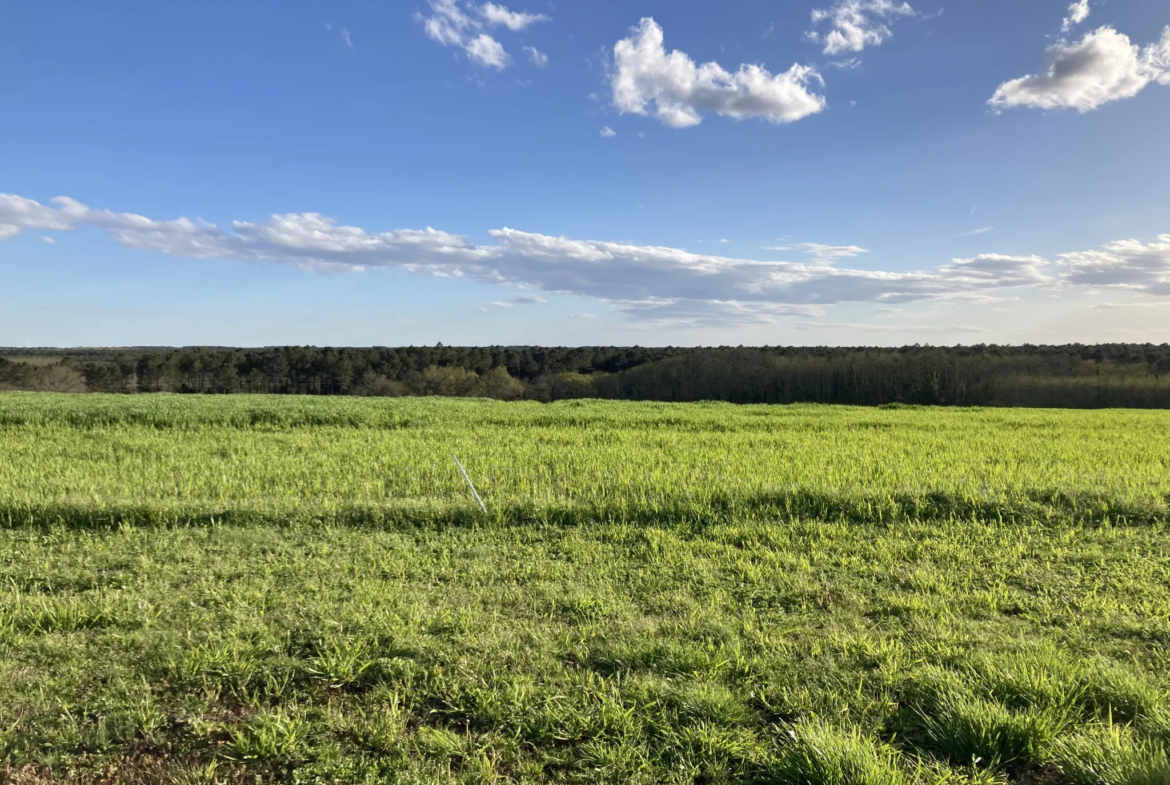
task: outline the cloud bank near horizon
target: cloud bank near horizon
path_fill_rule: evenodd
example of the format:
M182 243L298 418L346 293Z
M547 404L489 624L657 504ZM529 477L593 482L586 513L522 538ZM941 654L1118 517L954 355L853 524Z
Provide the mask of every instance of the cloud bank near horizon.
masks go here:
M12 239L26 230L67 231L89 226L104 230L121 246L179 257L291 264L306 270L354 272L377 267L492 284L511 284L546 293L575 295L600 300L640 321L679 326L764 324L785 316L814 316L839 303L895 304L935 300L995 300L1011 295L1004 291L1020 287L1108 287L1170 297L1170 233L1147 244L1135 239L1114 241L1098 249L1061 254L1054 262L1039 256L982 255L958 259L926 271L900 272L852 269L837 266L838 261L867 252L864 247L801 244L804 261L761 261L695 253L676 248L558 237L506 228L489 231L495 245L479 245L462 236L431 228L372 233L311 212L274 215L264 222L233 221L230 231L198 219L154 220L141 215L92 208L68 197L56 197L47 205L18 195L0 194L0 240ZM538 302L535 294L522 302Z

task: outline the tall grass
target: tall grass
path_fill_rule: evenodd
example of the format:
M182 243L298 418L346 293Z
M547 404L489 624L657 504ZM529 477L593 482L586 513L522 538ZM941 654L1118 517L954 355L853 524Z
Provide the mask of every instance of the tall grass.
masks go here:
M369 400L271 397L71 396L7 394L0 397L0 521L162 521L195 515L280 518L294 513L365 522L459 521L473 506L449 456L458 453L491 509L500 519L575 522L595 520L707 522L744 516L888 521L920 518L1139 523L1166 520L1170 492L1170 414L1155 412L888 409L569 402L548 405L436 399Z

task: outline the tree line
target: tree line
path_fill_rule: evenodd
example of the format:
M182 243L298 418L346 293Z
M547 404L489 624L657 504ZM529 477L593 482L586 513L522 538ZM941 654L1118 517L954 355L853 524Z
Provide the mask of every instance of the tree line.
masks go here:
M51 390L70 392L358 395L377 396L422 395L472 396L546 401L583 397L671 401L721 400L742 403L786 403L809 402L866 405L886 404L1170 408L1170 344L860 348L815 347L705 348L648 347L444 347L321 348L317 347L230 348L0 349L0 389Z

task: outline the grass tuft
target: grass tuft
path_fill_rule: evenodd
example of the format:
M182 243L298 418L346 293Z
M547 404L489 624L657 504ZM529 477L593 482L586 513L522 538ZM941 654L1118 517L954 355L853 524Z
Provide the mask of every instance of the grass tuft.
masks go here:
M306 745L311 727L308 721L293 709L279 708L261 712L247 720L228 729L226 742L219 753L227 759L236 761L291 762L307 757Z
M877 742L856 728L842 729L820 720L811 720L790 726L784 731L790 740L780 748L777 761L768 770L768 780L777 783L800 783L804 785L909 785L910 780L899 766L898 752L891 747Z
M1051 758L1068 785L1168 785L1170 781L1170 758L1164 745L1138 738L1128 728L1112 725L1087 730L1081 733L1061 739L1054 744Z

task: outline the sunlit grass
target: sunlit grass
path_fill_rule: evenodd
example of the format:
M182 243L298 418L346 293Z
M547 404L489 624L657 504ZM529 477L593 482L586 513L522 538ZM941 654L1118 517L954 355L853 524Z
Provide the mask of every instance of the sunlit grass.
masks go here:
M1170 417L1156 412L1073 412L577 403L546 406L469 401L1 395L0 429L0 755L13 781L160 781L716 783L1166 785L1170 732L1170 537L1166 523ZM490 506L479 514L449 456L458 453Z
M1170 487L1170 414L1142 411L936 410L667 404L569 401L550 405L440 399L371 400L256 397L88 396L0 395L0 434L6 455L0 462L0 517L94 515L110 510L144 520L201 514L321 515L378 520L449 520L472 506L450 456L458 453L494 514L509 519L540 517L580 523L595 518L692 521L729 520L745 515L891 520L921 517L993 517L1044 521L1053 516L1099 521L1164 519Z

